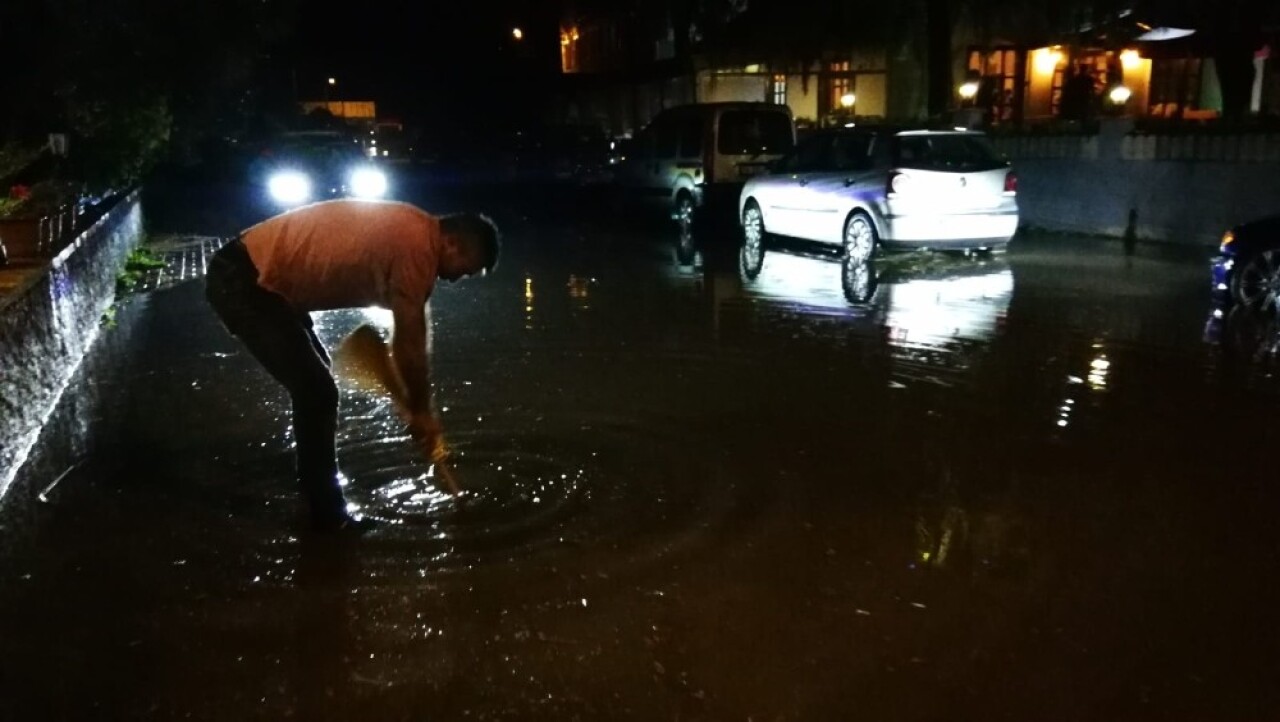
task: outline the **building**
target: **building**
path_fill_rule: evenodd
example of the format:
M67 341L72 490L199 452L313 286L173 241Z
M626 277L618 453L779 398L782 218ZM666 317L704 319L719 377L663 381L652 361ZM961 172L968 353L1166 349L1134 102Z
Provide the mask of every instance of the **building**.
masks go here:
M561 121L597 124L614 135L629 135L662 108L685 102L754 101L788 105L800 126L875 119L916 120L926 117L926 21L909 9L868 18L866 7L850 8L848 3L759 2L647 3L632 1L565 10L559 38L563 80ZM1029 3L1022 16L949 17L954 104L987 125L1021 125L1113 115L1189 121L1213 120L1223 113L1223 92L1204 32L1143 24L1132 12L1097 16L1087 3L1066 3L1048 10ZM1280 111L1280 87L1270 47L1260 40L1254 51L1254 85L1248 108L1257 115ZM717 13L680 15L678 8L718 7Z
M1007 45L992 47L971 46L967 51L966 80L958 86L959 105L979 108L991 124L1030 124L1058 119L1080 119L1076 116L1123 115L1135 117L1200 121L1218 119L1223 113L1223 97L1214 59L1191 43L1161 45L1134 42L1120 48L1054 44L1031 48ZM1249 110L1252 114L1273 113L1280 108L1275 69L1267 46L1255 50L1255 70ZM1073 79L1088 92L1085 111L1073 106L1071 91Z
M729 3L729 13L716 18L678 18L662 8L637 3L609 6L589 12L570 10L565 13L560 32L563 108L561 122L598 124L618 137L631 134L661 109L682 103L736 101L766 102L789 106L799 125L818 125L837 119L883 118L892 114L894 103L890 95L888 51L882 43L823 44L826 49L798 52L774 42L760 42L761 29L774 20L765 13L752 16L746 10L746 3Z

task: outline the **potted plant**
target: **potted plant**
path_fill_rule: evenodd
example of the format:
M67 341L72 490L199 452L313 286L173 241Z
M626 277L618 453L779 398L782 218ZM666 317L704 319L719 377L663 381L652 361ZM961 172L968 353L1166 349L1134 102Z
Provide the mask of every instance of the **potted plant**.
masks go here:
M0 201L0 243L4 246L7 259L47 257L52 254L74 228L73 202L76 195L68 183L45 180L32 186L15 185L10 188L7 197Z

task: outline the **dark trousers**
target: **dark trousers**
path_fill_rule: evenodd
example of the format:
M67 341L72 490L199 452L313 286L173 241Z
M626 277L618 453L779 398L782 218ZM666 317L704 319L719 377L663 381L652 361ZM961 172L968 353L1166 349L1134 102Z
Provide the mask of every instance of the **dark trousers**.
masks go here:
M341 519L345 513L345 501L339 484L336 454L336 430L339 395L330 369L330 358L315 334L309 314L294 308L281 296L261 288L257 282L258 272L242 242L236 239L219 250L209 263L206 279L206 297L227 329L242 342L267 371L286 388L291 397L298 479L315 523L324 524Z

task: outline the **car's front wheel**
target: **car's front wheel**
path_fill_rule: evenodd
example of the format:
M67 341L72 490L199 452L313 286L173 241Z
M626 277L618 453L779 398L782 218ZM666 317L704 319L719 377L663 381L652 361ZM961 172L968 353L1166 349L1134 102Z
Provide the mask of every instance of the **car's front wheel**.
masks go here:
M1267 249L1254 254L1242 260L1237 260L1237 265L1232 277L1231 286L1232 297L1238 304L1267 311L1276 310L1280 297L1280 249Z
M843 258L855 266L865 263L871 258L877 243L876 233L872 220L865 212L857 211L849 216L845 225L843 240Z
M743 240L739 253L739 266L741 274L748 280L753 280L758 277L764 263L766 232L762 213L759 206L752 200L745 207L742 218Z

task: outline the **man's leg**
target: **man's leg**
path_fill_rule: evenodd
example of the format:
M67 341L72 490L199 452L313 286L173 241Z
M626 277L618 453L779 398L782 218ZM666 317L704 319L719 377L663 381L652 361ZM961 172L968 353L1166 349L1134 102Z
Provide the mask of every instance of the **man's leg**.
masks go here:
M292 309L283 298L237 279L220 278L211 265L208 298L228 329L239 338L254 356L289 392L291 399L299 481L309 505L313 522L320 527L336 526L347 518L345 500L338 482L336 438L338 391L319 342L311 330L309 317Z

